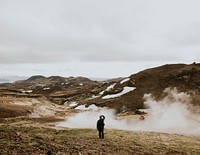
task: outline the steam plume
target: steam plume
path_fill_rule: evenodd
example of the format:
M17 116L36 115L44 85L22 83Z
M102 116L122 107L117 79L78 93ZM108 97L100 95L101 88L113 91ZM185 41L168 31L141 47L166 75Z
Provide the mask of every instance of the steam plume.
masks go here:
M166 97L162 100L156 101L151 94L144 94L145 104L148 108L148 113L145 117L147 118L143 121L139 121L138 119L119 119L117 118L113 109L100 108L95 111L87 111L79 113L74 116L68 118L66 121L57 125L73 128L96 128L96 123L98 119L99 115L105 115L106 119L105 120L105 124L106 124L105 128L116 129L128 130L137 131L146 131L165 132L169 133L192 134L196 134L200 135L200 125L199 114L195 115L191 113L191 107L189 103L192 100L189 94L182 92L178 92L176 88L172 89L168 88L162 93L166 93ZM140 116L133 116L136 117Z

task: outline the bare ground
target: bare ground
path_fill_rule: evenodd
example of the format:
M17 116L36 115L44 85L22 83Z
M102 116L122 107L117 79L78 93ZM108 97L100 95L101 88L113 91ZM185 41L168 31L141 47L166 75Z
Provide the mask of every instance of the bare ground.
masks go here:
M47 124L45 120L50 123L56 120L50 118L42 119L23 119L19 121L15 121L1 124L0 127L0 154L3 155L19 155L17 154L24 155L45 155L48 151L55 155L128 155L132 154L139 155L169 155L173 154L178 155L200 155L200 137L182 135L151 132L135 132L119 130L115 130L105 129L105 139L98 139L98 134L96 130L92 129L75 129L61 128L55 127L51 124Z
M118 130L105 130L105 140L98 139L98 134L96 130L92 129L72 129L56 127L54 126L54 122L62 121L64 116L69 115L71 110L59 105L55 105L42 99L20 99L5 98L1 99L0 110L5 112L6 115L12 115L8 118L0 112L1 119L0 128L0 155L44 155L48 152L54 155L133 155L186 155L200 155L200 137L182 135L151 132L134 132ZM31 117L26 115L29 110L30 112L39 117ZM9 111L5 111L6 107ZM11 114L9 110L12 110ZM125 115L120 117L126 117Z

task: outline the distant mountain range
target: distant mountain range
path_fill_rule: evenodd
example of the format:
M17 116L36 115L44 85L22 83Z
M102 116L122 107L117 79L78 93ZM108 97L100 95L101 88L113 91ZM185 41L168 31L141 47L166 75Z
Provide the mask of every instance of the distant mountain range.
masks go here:
M11 83L18 80L26 79L27 77L13 76L0 76L0 83Z
M20 97L45 97L46 99L58 104L77 103L76 105L83 105L88 106L94 103L96 106L105 107L103 106L114 108L119 112L125 109L128 111L134 111L138 109L144 108L143 99L144 94L150 93L157 99L162 99L164 96L163 91L166 88L172 88L176 87L178 91L185 92L191 95L193 99L191 103L196 105L200 105L200 64L194 63L189 65L183 64L173 64L161 66L144 70L138 73L131 75L128 77L99 81L94 80L84 77L67 77L55 76L47 77L39 75L37 76L33 76L25 80L20 80L10 83L6 83L0 84L0 96L9 95ZM5 79L2 80L6 81Z

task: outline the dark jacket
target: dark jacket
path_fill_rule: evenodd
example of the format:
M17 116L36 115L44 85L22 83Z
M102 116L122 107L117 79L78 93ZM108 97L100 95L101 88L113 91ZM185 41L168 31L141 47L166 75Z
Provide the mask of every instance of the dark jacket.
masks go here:
M104 121L104 119L99 119L97 122L97 128L100 132L101 131L104 129L104 124L105 126Z

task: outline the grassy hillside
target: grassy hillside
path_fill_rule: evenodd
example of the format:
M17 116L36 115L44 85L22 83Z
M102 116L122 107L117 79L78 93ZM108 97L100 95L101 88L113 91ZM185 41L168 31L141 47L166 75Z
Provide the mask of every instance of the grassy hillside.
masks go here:
M200 137L187 136L171 134L159 133L149 132L151 133L143 132L133 132L117 130L105 130L105 139L102 140L97 138L97 131L92 129L66 129L58 130L46 128L38 127L30 127L11 125L0 125L0 155L17 154L23 155L28 154L35 155L42 154L46 154L49 150L52 154L61 155L128 155L132 154L139 155L165 155L169 154L182 155L200 155Z

